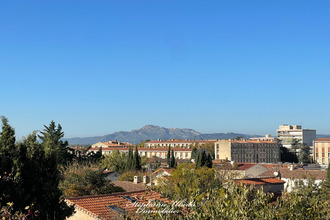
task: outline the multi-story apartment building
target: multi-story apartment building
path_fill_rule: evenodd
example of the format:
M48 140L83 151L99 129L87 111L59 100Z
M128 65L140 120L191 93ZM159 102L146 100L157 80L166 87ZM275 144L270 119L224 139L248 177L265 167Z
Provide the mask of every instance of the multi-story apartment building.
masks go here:
M115 140L111 140L107 142L100 142L96 143L91 146L93 148L98 148L103 147L101 148L114 147L128 147L133 145L127 142L122 142Z
M167 158L168 148L138 148L138 153L139 151L140 156L146 156L149 158L155 157L155 156L160 158L165 159ZM191 155L192 149L184 148L171 148L173 151L176 159L190 159ZM105 155L109 154L113 151L118 150L121 152L128 153L129 148L127 147L117 148L119 147L102 147L102 154ZM88 150L93 152L96 153L99 149L99 147L92 147ZM77 148L72 148L75 150L80 150ZM133 151L135 150L133 147Z
M312 146L313 142L316 138L316 130L310 129L302 129L302 125L281 125L277 131L277 137L281 142L284 147L291 148L292 141L295 139L299 141L299 143L303 143L309 145L307 146Z
M223 160L227 160L244 163L276 163L280 162L280 144L276 142L272 141L268 141L240 140L232 140L220 140L215 143L215 159Z
M214 143L218 140L186 140L172 139L170 140L156 140L158 141L153 140L146 143L145 142L145 146L146 148L159 147L169 147L167 146L174 147L189 147L192 145L197 144L200 146L204 144L210 143Z
M320 164L324 165L328 165L330 161L329 159L330 157L330 138L320 138L313 141L313 156L314 160Z

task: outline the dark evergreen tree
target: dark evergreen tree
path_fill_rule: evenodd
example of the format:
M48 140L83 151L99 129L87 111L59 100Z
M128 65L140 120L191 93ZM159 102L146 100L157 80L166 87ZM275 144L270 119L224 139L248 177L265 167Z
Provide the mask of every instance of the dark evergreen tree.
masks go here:
M310 163L310 147L306 144L301 144L299 149L300 149L298 158L299 162L304 163Z
M138 150L137 146L136 146L134 154L134 166L135 170L140 170L141 168L141 158L138 152Z
M330 185L330 162L329 162L327 170L326 179L326 183L327 181Z
M134 168L134 163L133 152L132 147L129 147L127 162L126 166L126 170L133 170Z
M15 198L16 194L15 184L17 181L15 178L16 174L15 169L15 165L17 162L17 157L19 153L15 145L15 132L13 128L9 124L7 118L1 116L2 122L2 129L0 133L0 205L6 205L7 202L13 202L13 198Z
M191 157L191 159L194 159L196 163L197 157L197 149L195 146L192 150Z
M206 167L211 168L212 168L212 159L213 159L211 154L209 153L208 152L205 164Z
M281 146L283 147L280 147L281 155L281 162L290 162L297 163L298 161L298 159L295 153L291 152L285 147Z
M170 146L169 146L167 154L167 164L169 168L171 165L171 153Z
M24 212L26 206L34 204L34 209L38 210L38 215L39 219L65 219L73 213L74 208L67 205L63 199L61 190L58 187L60 177L57 164L57 158L54 152L47 157L46 156L43 147L37 141L36 133L31 134L22 142L13 146L15 150L7 151L8 147L8 143L14 143L14 130L8 125L7 120L4 120L2 133L0 134L1 144L2 147L5 142L7 147L0 149L1 158L4 152L12 159L10 177L4 183L0 177L1 203L14 202L14 210ZM9 139L8 130L12 134ZM8 194L8 189L10 190Z
M100 147L98 151L97 151L95 155L93 155L92 160L92 161L97 163L101 161L99 160L101 160L103 156L102 155L102 147Z
M212 168L212 155L207 151L203 148L202 148L198 150L197 153L196 166L195 164L196 169L198 169L204 166L209 167L207 168Z
M65 165L68 161L72 159L72 155L67 151L69 150L67 141L64 142L61 140L64 136L64 132L62 132L62 128L60 124L56 125L54 121L51 121L50 125L48 127L44 125L44 129L38 137L41 139L43 148L44 148L47 157L53 154L53 152L56 157L58 165Z
M201 154L200 153L198 154L197 155L195 163L195 168L198 169L201 167L202 167Z
M176 160L175 162L175 157L173 149L172 150L170 162L170 168L175 168Z
M13 128L8 124L8 119L4 117L1 117L2 123L2 129L0 135L0 175L4 173L4 172L9 173L11 173L13 168L14 158L13 156L17 154L17 149L15 146L15 132Z

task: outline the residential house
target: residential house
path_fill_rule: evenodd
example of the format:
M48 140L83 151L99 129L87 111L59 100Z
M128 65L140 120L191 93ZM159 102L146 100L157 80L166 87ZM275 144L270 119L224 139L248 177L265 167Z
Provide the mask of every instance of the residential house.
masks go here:
M131 214L134 214L136 209L137 209L136 204L143 204L145 205L153 201L160 201L165 203L169 203L169 199L165 198L160 194L154 191L148 190L142 190L140 191L130 192L109 194L103 195L94 195L78 197L72 197L66 199L67 203L75 206L75 212L73 216L66 219L71 220L89 220L100 219L104 220L121 219L119 215L123 215L127 216Z
M309 180L309 179L313 180L315 184L319 184L326 179L326 171L324 170L314 170L308 169L306 170L302 168L296 167L292 165L287 166L284 165L280 166L274 166L273 168L269 168L266 172L259 175L259 178L270 177L277 177L281 178L281 180L285 181L284 187L287 192L291 192L295 187L297 183L297 181L301 181L305 183L306 185Z

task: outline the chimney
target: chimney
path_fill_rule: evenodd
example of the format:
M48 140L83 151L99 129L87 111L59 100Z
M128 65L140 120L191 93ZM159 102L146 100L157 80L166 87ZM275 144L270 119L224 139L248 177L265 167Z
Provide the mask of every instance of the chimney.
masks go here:
M143 176L143 183L146 184L147 184L147 176L145 176L147 175Z
M134 183L137 184L138 182L138 176L134 176Z
M294 170L294 166L292 165L289 166L290 171L293 171Z

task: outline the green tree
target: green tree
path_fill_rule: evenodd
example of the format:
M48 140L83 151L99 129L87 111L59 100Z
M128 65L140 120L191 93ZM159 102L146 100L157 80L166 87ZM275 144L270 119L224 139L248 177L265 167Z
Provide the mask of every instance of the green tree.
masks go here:
M208 151L209 154L211 154L213 160L215 158L214 143L206 143L201 146L201 147L205 149L207 151Z
M281 162L290 162L297 163L298 161L298 159L295 153L291 152L285 147L281 146L280 148L281 156Z
M299 149L300 149L298 158L299 160L299 162L304 163L309 163L310 161L310 149L308 145L306 144L301 144Z
M212 168L212 157L210 153L203 148L202 148L197 151L197 155L196 166L195 164L196 169L198 169L204 166L209 167L207 168Z
M128 156L126 164L126 171L129 170L133 170L134 168L134 163L133 152L132 147L129 147Z
M221 187L220 181L215 177L215 170L205 167L200 168L202 169L194 169L194 164L182 163L173 171L169 177L163 179L158 186L154 187L157 191L173 200L178 200L185 199L189 201L192 200L198 201L208 193L208 190L215 190Z
M167 164L169 168L171 165L171 151L170 146L169 146L167 154Z
M127 163L128 157L125 153L121 152L118 150L113 150L110 155L106 155L103 159L101 159L100 165L101 169L107 169L111 171L115 171L119 173L121 173L125 172Z
M136 146L134 154L134 166L135 170L140 170L141 168L141 158L139 154L137 146Z
M0 135L0 175L4 173L4 172L8 173L12 172L15 155L17 154L17 149L15 146L15 140L16 142L15 136L15 132L13 128L9 125L8 120L7 118L3 117L1 117L2 125L2 129Z
M7 180L2 182L3 178L0 178L1 203L5 204L9 202L14 202L14 211L23 211L28 204L35 204L35 208L39 211L39 219L64 219L73 213L73 208L67 205L62 197L62 192L58 187L60 176L58 171L57 160L56 156L53 153L46 157L44 149L37 141L36 132L30 135L16 146L12 145L16 149L8 151L8 143L13 143L13 141L8 141L8 131L11 130L11 134L10 140L14 140L14 129L9 129L10 127L5 119L4 128L0 136L2 147L5 142L7 147L0 149L1 161L4 154L12 159L11 167L12 166L11 173L5 175ZM4 136L3 131L7 131Z
M191 159L194 159L196 163L197 155L197 148L195 147L193 147L191 155Z
M330 162L329 162L327 170L326 181L330 183Z
M57 162L57 163L61 165L65 165L68 161L72 159L72 157L69 153L68 150L69 150L67 141L63 142L61 139L64 137L64 133L60 124L56 125L54 121L51 121L50 125L47 127L45 124L43 130L40 135L38 135L42 142L42 146L43 146L47 157L53 154L56 156Z
M175 156L173 148L172 150L170 162L170 168L175 168L176 164Z
M103 175L103 171L99 169L94 169L87 165L83 165L75 163L62 170L63 179L60 184L60 187L63 191L66 197L73 197L87 195L91 195L106 194L116 192L122 192L125 191L121 188L113 185L113 184L110 180L106 180Z

